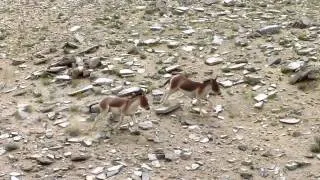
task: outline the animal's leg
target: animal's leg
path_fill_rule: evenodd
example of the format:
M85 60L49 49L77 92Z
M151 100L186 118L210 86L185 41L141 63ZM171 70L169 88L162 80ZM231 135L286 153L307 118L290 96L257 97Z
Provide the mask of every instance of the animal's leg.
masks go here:
M204 117L204 114L202 110L203 110L203 104L201 100L202 99L197 99L199 102L199 106L200 116L203 117Z
M161 104L165 104L170 96L175 92L171 90L168 90L164 95L164 96L161 101Z
M138 124L138 120L136 118L134 114L132 115L131 116L132 121L136 124Z
M124 118L123 112L121 110L120 113L120 117L119 122L115 125L113 129L119 129L117 128L121 125Z

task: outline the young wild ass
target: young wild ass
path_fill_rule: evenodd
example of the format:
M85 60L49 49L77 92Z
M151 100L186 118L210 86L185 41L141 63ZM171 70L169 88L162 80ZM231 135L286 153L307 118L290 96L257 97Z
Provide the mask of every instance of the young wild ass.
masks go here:
M206 99L212 104L207 98L208 94L211 93L221 96L221 93L220 88L217 82L217 77L213 79L213 78L205 80L201 83L202 82L196 82L191 80L184 75L182 74L177 74L179 75L175 75L166 81L163 86L164 86L169 83L169 85L167 89L167 91L161 101L162 104L166 102L168 100L169 96L178 91L182 91L185 96L192 98L196 98L197 100L200 104L200 115L203 116L202 111L202 104L201 99Z
M96 119L91 129L95 128L97 121L101 118L106 117L109 112L113 112L111 113L114 114L120 115L120 119L116 126L115 125L113 129L118 128L118 127L122 122L124 118L124 116L130 116L133 121L137 124L138 122L135 117L135 113L136 113L138 107L140 106L145 109L148 110L150 109L149 105L148 100L144 92L141 91L135 94L134 94L130 97L129 97L108 96L101 101L100 101L99 105L100 113Z

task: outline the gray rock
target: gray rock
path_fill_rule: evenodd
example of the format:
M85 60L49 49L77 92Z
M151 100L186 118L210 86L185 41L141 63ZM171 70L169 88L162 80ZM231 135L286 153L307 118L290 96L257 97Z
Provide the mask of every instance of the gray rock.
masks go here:
M288 170L292 171L297 169L300 168L311 165L311 164L310 162L298 161L289 161L285 166Z
M227 88L228 87L232 87L234 84L234 82L230 80L226 80L224 81L219 82L219 85L220 83L223 87Z
M269 59L268 57L268 61L267 59L269 66L277 65L280 64L282 60L281 59L280 57L270 57Z
M143 170L141 176L141 180L150 180L150 175L148 170Z
M136 93L141 92L142 89L139 87L136 86L132 87L125 89L122 90L117 93L118 96L126 96L131 95Z
M179 70L180 66L181 65L174 65L170 66L166 68L165 69L166 72L169 73L176 70Z
M219 64L223 62L223 59L219 57L211 57L205 60L205 64L212 66L215 65Z
M119 74L123 77L130 77L135 76L135 72L133 70L129 69L121 69L119 72Z
M177 48L180 44L180 42L179 41L175 41L171 40L167 42L167 47L170 48Z
M172 112L180 108L182 106L178 103L173 105L160 107L155 109L155 113L158 114L167 114Z
M301 120L300 119L292 118L286 118L284 119L280 119L279 121L286 124L296 124L300 122Z
M299 28L302 29L307 28L311 26L312 26L313 23L312 22L308 17L301 17L300 19L292 23L291 26L295 28Z
M96 79L93 83L93 85L110 85L115 81L113 79L107 78L100 78Z
M241 168L240 171L240 176L243 178L248 180L249 179L253 179L253 175L250 171L249 173L249 170L245 168Z
M119 164L121 165L118 165L108 168L106 173L107 177L108 178L117 174L121 171L124 166L125 165Z
M212 45L220 46L223 42L223 38L222 38L219 36L215 35L213 38Z
M90 157L89 155L82 153L73 153L71 156L71 161L79 162L88 160Z
M107 179L107 175L105 173L101 173L97 175L96 178L96 179L100 180L104 180Z
M270 26L266 26L256 31L259 33L263 35L270 34L276 34L280 32L281 26L277 25L268 25Z
M174 161L178 159L179 157L176 153L170 152L166 152L165 155L165 160L168 161Z
M215 4L219 2L218 0L203 0L203 2L204 4L209 6L210 5Z
M246 65L246 63L238 63L240 64L236 64L228 66L228 69L231 70L238 70L243 69Z
M129 54L136 55L140 54L140 51L137 46L132 46L128 49L127 53Z
M53 160L46 157L39 157L41 158L37 158L37 160L38 164L42 165L46 165L44 166L49 165L53 163Z
M223 5L229 7L230 6L234 6L236 4L236 0L223 0Z
M72 79L69 75L58 75L60 76L56 76L55 79L58 81L68 81Z
M70 96L75 96L75 95L83 93L93 89L93 85L89 85L83 88L67 94Z
M264 104L264 101L259 101L261 102L258 102L254 104L254 108L258 109L262 109Z
M153 125L151 121L143 121L145 122L140 122L139 124L139 128L141 128L143 130L147 130L152 129Z
M4 145L4 149L9 152L12 151L19 149L19 148L18 144L13 143L9 143Z
M296 50L296 53L301 56L311 55L315 55L316 53L316 49L314 48L304 48Z
M245 75L244 78L244 82L245 82L250 85L257 85L262 79L262 77L261 76L249 74L250 75Z
M258 102L263 101L267 99L268 97L268 95L262 93L260 94L259 94L253 98Z

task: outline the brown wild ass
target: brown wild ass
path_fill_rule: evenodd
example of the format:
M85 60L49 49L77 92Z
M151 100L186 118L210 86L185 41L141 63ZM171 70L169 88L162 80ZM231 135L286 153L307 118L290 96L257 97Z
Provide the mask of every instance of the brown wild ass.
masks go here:
M137 124L138 122L135 116L137 109L140 106L145 109L148 110L150 109L149 105L148 100L143 90L142 90L130 96L126 97L110 96L108 96L101 101L100 101L99 105L100 113L97 117L91 129L95 128L97 121L101 118L106 117L109 112L112 112L112 114L120 115L120 119L116 126L115 125L113 129L118 128L118 127L122 122L124 118L124 116L130 116L133 122Z
M200 114L202 117L202 104L201 99L206 99L212 104L207 98L210 92L211 93L221 96L221 93L219 85L217 81L216 82L217 78L218 77L205 80L201 83L202 82L196 82L191 80L184 75L182 74L177 74L172 77L166 81L163 85L164 86L169 83L169 85L166 92L161 101L162 104L167 102L166 101L168 100L169 96L178 91L182 91L185 96L192 98L196 98L197 100L200 104Z

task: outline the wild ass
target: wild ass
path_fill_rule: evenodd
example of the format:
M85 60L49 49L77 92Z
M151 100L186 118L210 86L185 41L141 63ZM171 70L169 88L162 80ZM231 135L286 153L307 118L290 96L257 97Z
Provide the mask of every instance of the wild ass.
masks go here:
M96 124L98 120L104 117L106 117L109 112L112 112L112 114L120 115L120 119L116 126L115 125L113 129L118 128L118 127L122 122L124 118L124 116L130 116L133 122L137 124L138 122L136 118L135 119L135 114L139 106L147 110L151 109L150 108L147 98L145 94L142 90L131 96L125 97L112 96L108 96L101 101L100 101L99 105L100 113L97 117L91 129L95 128Z
M184 95L191 98L191 99L196 98L200 105L200 115L203 116L202 111L202 104L201 99L206 99L212 104L212 102L207 99L207 97L210 93L221 96L221 93L219 85L217 81L216 82L217 78L212 78L205 80L201 83L202 82L196 82L189 79L189 78L182 74L177 74L172 77L166 81L163 85L164 86L169 83L167 90L162 99L161 102L163 105L168 100L169 96L178 91L182 91Z

